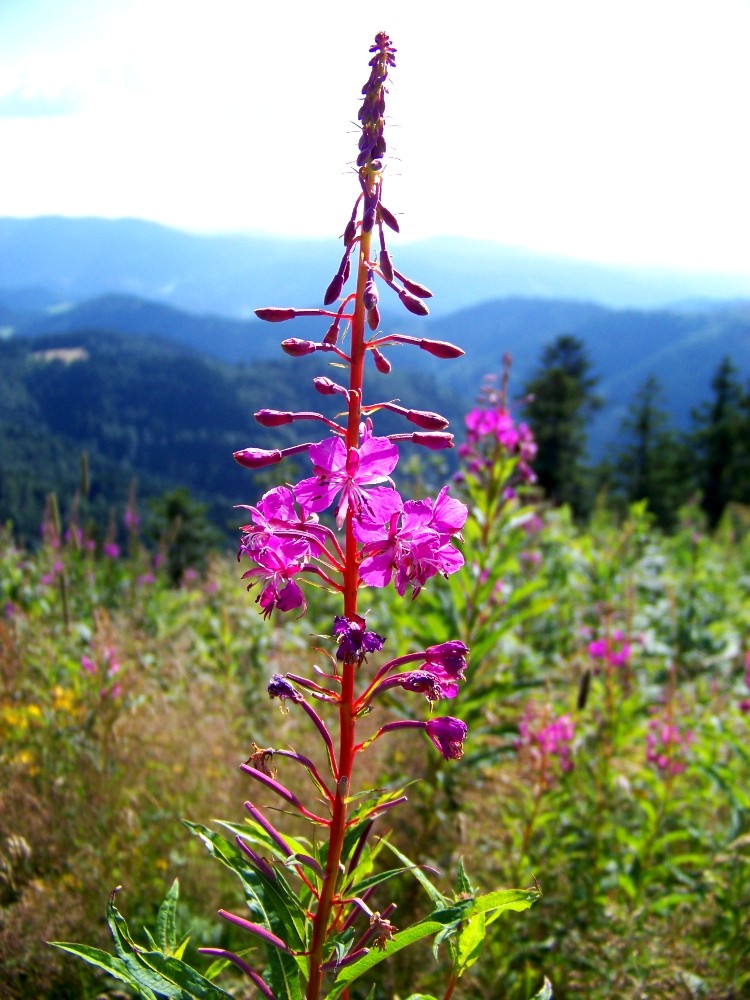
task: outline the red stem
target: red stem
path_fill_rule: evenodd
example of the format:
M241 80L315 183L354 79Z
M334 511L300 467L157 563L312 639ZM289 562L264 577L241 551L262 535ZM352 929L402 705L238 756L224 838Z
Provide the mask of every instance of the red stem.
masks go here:
M355 756L355 683L356 659L343 663L341 699L339 705L340 740L337 772L339 776L330 824L327 863L322 889L313 921L313 932L309 963L309 977L306 995L307 1000L318 1000L321 992L323 952L331 921L332 910L337 903L336 888L347 821L347 807ZM351 329L351 353L348 418L346 440L347 449L358 447L364 373L366 313L363 296L368 274L371 234L362 232L360 243L355 306ZM357 598L359 583L359 567L357 543L353 531L353 512L349 507L345 524L344 599L344 615L352 620L357 614Z

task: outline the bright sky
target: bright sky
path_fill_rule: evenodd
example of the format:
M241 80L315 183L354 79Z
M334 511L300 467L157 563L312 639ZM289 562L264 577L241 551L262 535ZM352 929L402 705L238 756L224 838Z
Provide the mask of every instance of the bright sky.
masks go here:
M750 274L750 0L452 0L385 0L370 4L335 0L1 0L0 16L0 215L29 216L45 214L135 216L198 231L246 231L339 236L359 188L350 170L358 141L354 126L372 37L386 29L399 50L388 101L389 162L383 200L399 217L407 240L442 234L471 236L594 260Z

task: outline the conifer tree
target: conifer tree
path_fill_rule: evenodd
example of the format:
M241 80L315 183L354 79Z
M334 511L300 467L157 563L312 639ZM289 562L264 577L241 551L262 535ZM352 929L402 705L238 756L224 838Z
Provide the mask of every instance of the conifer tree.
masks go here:
M714 398L693 412L695 427L692 438L698 465L697 472L702 504L710 528L716 527L728 502L741 498L741 473L749 450L748 433L748 422L743 413L743 400L741 387L737 377L737 369L729 358L725 357L717 370L711 383Z
M646 500L659 525L667 531L675 526L679 507L687 500L695 484L688 468L687 448L670 426L668 414L661 406L663 393L659 381L652 374L637 392L621 425L626 444L616 458L616 479L621 492L629 503Z
M577 517L584 515L591 504L585 464L587 455L586 419L602 404L594 391L598 379L591 371L591 366L583 342L569 334L563 334L544 348L537 373L526 385L527 398L525 413L538 445L538 453L534 467L541 487L553 502L570 505Z

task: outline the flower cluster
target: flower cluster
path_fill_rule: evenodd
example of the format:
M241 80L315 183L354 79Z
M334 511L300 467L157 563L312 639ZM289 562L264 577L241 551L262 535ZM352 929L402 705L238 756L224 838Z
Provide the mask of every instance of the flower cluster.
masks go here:
M121 672L121 664L113 647L107 647L103 650L99 664L87 655L83 655L80 662L82 671L94 678L99 680L100 684L99 696L103 700L108 698L116 699L122 695L122 686L119 680L112 680Z
M466 439L459 449L459 454L464 458L469 472L479 476L485 469L491 469L504 457L517 459L517 476L522 482L531 483L537 481L531 465L537 455L537 447L531 428L524 422L515 422L508 406L507 391L511 359L506 354L499 388L495 375L486 376L480 395L479 404L466 415Z
M682 731L669 716L663 713L658 713L649 720L647 738L647 761L651 763L662 773L669 776L673 776L683 772L687 765L687 749L694 739L694 733L690 730Z
M624 667L631 659L631 646L621 630L617 629L609 635L591 641L588 645L588 654L596 661L603 662L612 667Z
M526 708L519 724L519 736L515 744L517 751L528 760L539 775L541 785L550 784L555 764L563 773L573 769L572 742L574 738L574 722L569 714L555 716L549 707L541 708L531 703Z

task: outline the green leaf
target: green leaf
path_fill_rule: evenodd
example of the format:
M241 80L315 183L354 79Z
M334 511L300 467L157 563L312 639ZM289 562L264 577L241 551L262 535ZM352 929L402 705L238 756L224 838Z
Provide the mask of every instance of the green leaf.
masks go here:
M179 894L179 880L175 878L158 911L156 922L156 945L164 953L169 955L174 953L177 945L176 936L176 910Z
M231 995L218 987L188 965L175 957L165 955L160 952L140 952L139 957L163 979L165 983L174 985L184 991L176 994L181 1000L185 997L195 998L195 1000L232 1000Z
M235 845L219 834L200 824L184 821L185 826L202 839L210 853L236 874L242 882L259 922L282 938L291 949L301 951L306 949L306 927L305 909L279 870L272 881L249 867L246 857Z
M446 897L433 885L421 869L421 867L413 862L403 854L388 841L385 845L409 870L423 887L435 905L444 906L448 901Z
M480 912L473 915L461 928L455 945L454 958L454 964L457 977L460 978L463 974L479 957L482 951L482 947L486 934L486 919L484 914Z
M503 912L509 910L521 912L527 909L540 898L540 893L535 890L506 889L508 890L499 890L477 896L474 901L478 912L491 913L493 920Z
M331 991L327 995L327 1000L335 1000L356 980L365 973L404 948L431 935L439 933L443 928L443 924L433 920L428 919L394 935L393 939L388 942L386 950L382 951L374 949L354 963L341 970L336 978Z
M148 988L142 986L131 972L123 960L97 948L66 942L57 942L51 941L49 944L82 959L90 965L100 968L117 980L126 984L137 991L139 995L147 1000L156 1000L155 994Z

